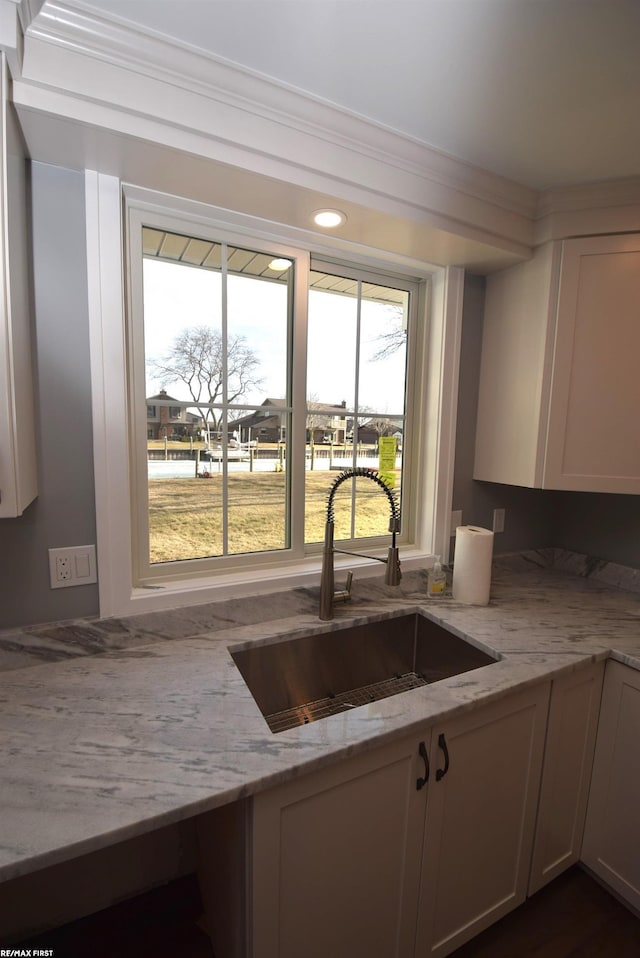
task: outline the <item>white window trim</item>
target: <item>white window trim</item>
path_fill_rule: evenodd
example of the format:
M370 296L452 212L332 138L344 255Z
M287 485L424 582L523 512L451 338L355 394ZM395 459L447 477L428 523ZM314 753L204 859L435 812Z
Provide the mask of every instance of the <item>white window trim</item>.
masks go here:
M127 431L126 332L125 324L122 223L123 209L120 179L88 170L85 176L90 337L99 595L101 616L125 615L213 601L225 598L319 584L320 557L297 558L277 566L238 569L204 578L183 579L158 586L135 588L132 583L131 545L133 532L130 509L130 451ZM417 451L419 486L425 491L417 505L415 546L405 548L401 557L404 569L431 566L434 552L448 559L453 478L463 285L464 271L460 268L439 268L389 257L388 268L409 270L414 277L430 278L430 302L422 307L429 311L428 346L421 384L416 383L419 406L427 424L424 446ZM276 224L266 233L266 224L223 211L233 229L244 228L282 242L302 243L299 236ZM379 574L379 563L351 557L348 561L360 577ZM348 255L366 264L368 257L355 247ZM381 253L374 264L383 269L385 256ZM318 253L338 255L329 245ZM198 206L185 200L185 208Z

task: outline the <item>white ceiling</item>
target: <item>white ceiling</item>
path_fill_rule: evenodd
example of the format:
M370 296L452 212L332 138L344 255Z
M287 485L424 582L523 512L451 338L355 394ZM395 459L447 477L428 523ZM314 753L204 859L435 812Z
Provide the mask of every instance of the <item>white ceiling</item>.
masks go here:
M129 21L181 43L190 45L392 128L442 151L537 190L599 180L638 176L640 169L640 0L87 0L85 5Z

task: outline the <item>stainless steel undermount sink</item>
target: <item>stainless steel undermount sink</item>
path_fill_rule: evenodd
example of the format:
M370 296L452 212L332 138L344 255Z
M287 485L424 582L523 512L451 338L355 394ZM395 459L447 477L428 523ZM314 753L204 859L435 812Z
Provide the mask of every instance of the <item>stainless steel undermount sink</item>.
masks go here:
M272 732L279 732L493 663L501 657L479 648L418 613L413 612L293 639L229 650L233 659Z

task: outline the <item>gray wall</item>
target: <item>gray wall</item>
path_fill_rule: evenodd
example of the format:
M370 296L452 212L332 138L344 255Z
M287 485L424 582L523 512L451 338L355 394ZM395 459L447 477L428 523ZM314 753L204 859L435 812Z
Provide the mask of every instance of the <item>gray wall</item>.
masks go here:
M640 495L612 495L589 493L574 493L556 492L555 497L556 534L552 545L640 569Z
M32 202L33 289L35 312L36 408L38 418L39 496L20 518L0 520L0 628L96 614L98 610L98 593L95 584L52 590L49 584L48 548L96 543L94 494L85 235L84 174L36 163L31 166Z

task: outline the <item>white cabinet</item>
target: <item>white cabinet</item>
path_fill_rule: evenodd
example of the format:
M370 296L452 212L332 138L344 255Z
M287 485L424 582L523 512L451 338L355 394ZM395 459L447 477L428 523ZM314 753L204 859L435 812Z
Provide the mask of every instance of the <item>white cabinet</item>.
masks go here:
M474 479L541 488L626 493L640 493L640 444L637 437L637 419L640 408L640 380L635 359L640 351L640 235L628 234L567 240L538 247L531 260L490 276L487 282L476 439Z
M424 798L416 788L418 743L412 738L255 796L253 807L252 830L252 958L326 958L351 958L358 954L370 958L412 957L424 818Z
M19 516L37 495L35 427L32 366L31 359L30 300L29 293L25 155L22 140L8 95L9 79L5 56L0 55L0 384L0 518Z
M608 661L606 670L582 855L583 862L620 896L640 911L640 672L614 661Z
M412 958L424 821L424 790L416 787L420 772L419 744L413 736L272 788L247 802L202 816L198 824L200 856L199 875L208 928L217 958L327 958L352 958L357 954L373 958Z
M502 699L433 730L431 768L427 802L420 898L417 925L416 957L445 956L523 902L526 897L545 737L550 685L542 684Z
M604 663L600 662L553 681L547 730L546 744L529 888L529 894L533 894L567 868L576 863L580 857L593 760L604 673Z
M549 695L547 683L474 710L445 724L270 789L238 807L203 816L199 824L200 880L214 948L219 958L326 958L354 958L395 958L446 954L523 901L526 895Z

